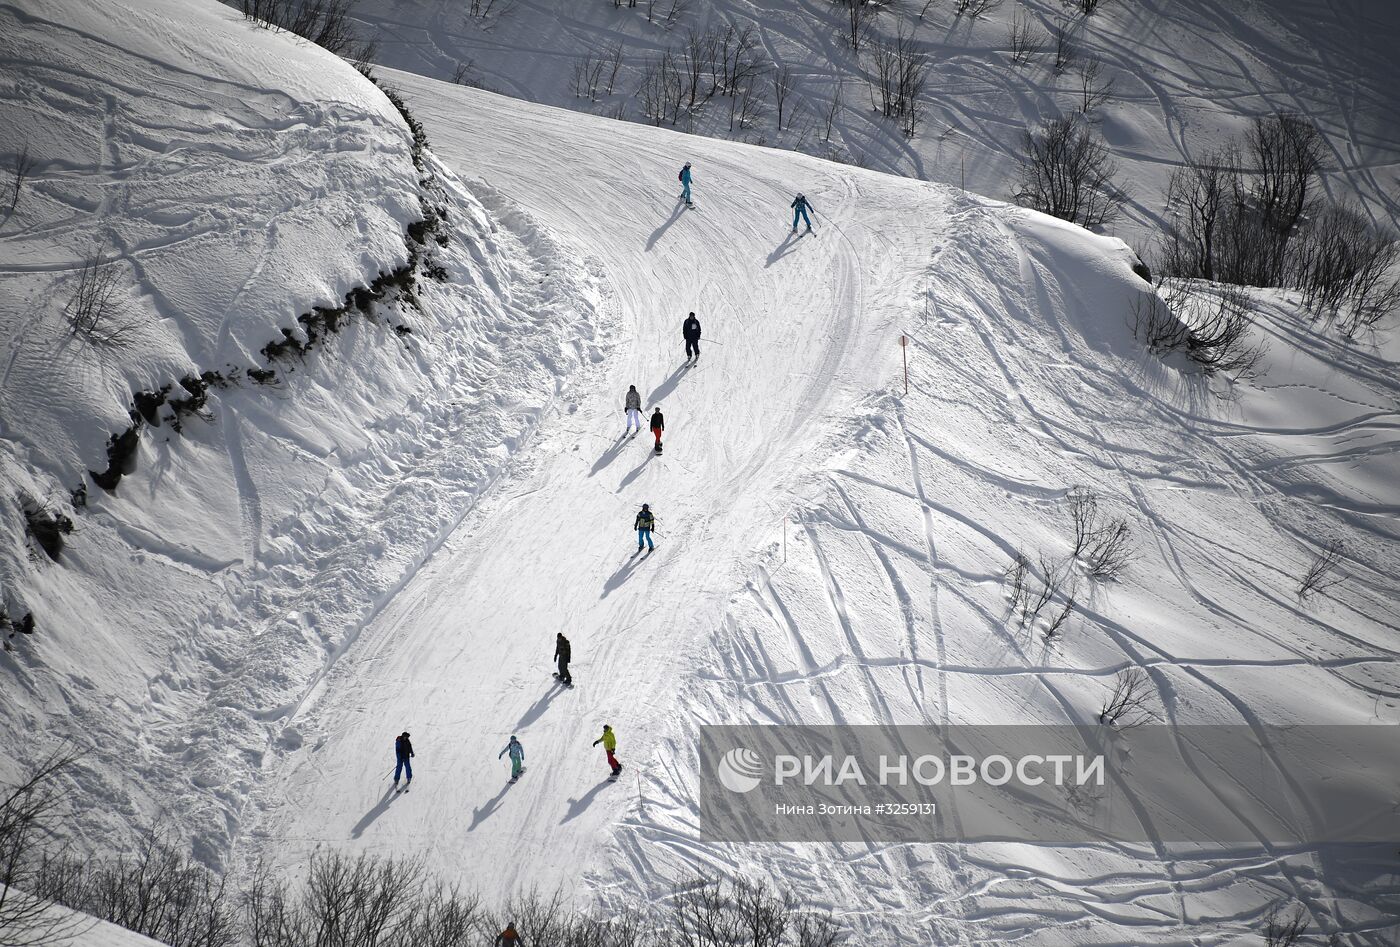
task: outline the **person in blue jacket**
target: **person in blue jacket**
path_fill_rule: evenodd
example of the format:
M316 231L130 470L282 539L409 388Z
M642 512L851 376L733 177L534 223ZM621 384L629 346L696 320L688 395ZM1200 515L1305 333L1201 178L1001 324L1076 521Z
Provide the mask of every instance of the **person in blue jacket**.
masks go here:
M523 746L518 740L516 736L512 735L507 745L498 755L498 760L508 752L511 764L511 780L518 779L523 770L524 751Z
M792 229L793 233L797 233L799 217L806 222L806 232L812 232L811 220L808 216L808 209L816 212L804 194L798 193L790 206L794 209L794 215Z
M683 186L683 190L682 197L688 207L693 206L691 196L691 187L692 175L690 162L686 162L680 171L678 178Z
M410 760L414 755L409 733L405 731L395 739L395 749L396 763L393 782L397 788L401 774L406 773L405 787L410 783L413 777Z

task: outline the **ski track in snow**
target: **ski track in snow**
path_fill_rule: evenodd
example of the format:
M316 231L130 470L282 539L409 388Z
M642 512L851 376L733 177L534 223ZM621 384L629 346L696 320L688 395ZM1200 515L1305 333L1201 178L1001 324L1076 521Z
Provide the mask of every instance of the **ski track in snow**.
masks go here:
M397 74L447 161L493 200L511 199L575 252L596 254L621 326L617 354L550 419L516 468L362 632L353 659L335 667L307 725L317 744L289 755L258 800L262 812L242 855L294 863L312 846L342 842L375 851L427 853L430 863L498 892L543 882L578 893L579 868L596 898L665 897L672 880L696 871L734 871L776 879L870 935L922 942L1227 944L1253 929L1272 898L1297 899L1322 930L1346 930L1355 945L1385 943L1383 858L1267 844L1209 853L1178 846L1028 846L1004 842L718 846L697 825L696 726L709 722L1090 722L1116 672L1146 668L1167 721L1265 723L1301 713L1261 675L1280 675L1324 693L1331 715L1392 722L1400 705L1395 574L1369 564L1395 561L1386 495L1366 492L1395 462L1395 388L1389 355L1327 344L1303 351L1282 302L1262 301L1276 372L1229 393L1141 354L1126 327L1131 278L1097 285L1078 275L1075 242L1034 217L942 191L765 152L687 140L701 211L674 208L672 134L581 119ZM1063 555L1069 488L1087 484L1134 524L1135 561L1120 581L1098 586L1079 576L1075 619L1053 642L1009 623L1000 574L1017 548ZM1349 581L1302 605L1290 592L1320 534L1347 537ZM628 382L664 406L668 421L666 457L617 436ZM421 793L384 806L378 781L398 728L414 731ZM785 194L801 187L823 212L815 238L790 239ZM630 558L630 516L647 500L659 517L657 553ZM589 743L604 720L618 728L624 778L611 784ZM548 661L556 629L574 640L576 689L551 687ZM533 778L511 785L493 757L513 731L525 742ZM706 326L701 365L680 369L679 323L693 306ZM1341 415L1278 426L1279 405L1315 392ZM558 176L552 156L566 148L609 172ZM910 395L897 382L899 332L910 334ZM789 514L786 563L777 540Z

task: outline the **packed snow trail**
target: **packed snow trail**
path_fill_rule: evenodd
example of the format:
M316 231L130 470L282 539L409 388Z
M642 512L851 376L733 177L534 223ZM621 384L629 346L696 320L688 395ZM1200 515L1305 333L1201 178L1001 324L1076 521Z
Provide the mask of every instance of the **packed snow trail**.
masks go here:
M1147 668L1166 723L1393 722L1397 712L1395 484L1400 479L1394 349L1353 350L1299 325L1286 302L1264 306L1270 377L1230 392L1143 351L1130 332L1131 302L1146 291L1122 242L951 190L781 153L572 114L395 73L445 161L471 183L504 228L548 236L600 270L611 295L600 313L623 327L609 358L575 384L480 506L391 600L291 723L308 735L257 799L263 813L246 853L297 864L313 846L350 844L386 854L417 855L489 894L578 883L617 906L664 897L674 879L701 868L777 879L871 935L919 942L1224 943L1252 928L1273 899L1299 900L1318 929L1362 931L1371 945L1391 927L1376 898L1382 863L1325 850L1282 851L1262 846L1210 854L1107 846L923 845L718 845L696 821L695 727L702 723L1059 722L1091 719L1118 670ZM1063 556L1066 495L1079 483L1133 523L1135 561L1119 582L1080 583L1073 622L1051 638L1009 622L1000 575L1017 550ZM1329 535L1349 544L1347 584L1309 606L1294 600L1294 582ZM620 442L628 384L667 415L666 456L652 457L650 436ZM414 733L416 789L405 798L386 795L393 733ZM657 552L634 557L633 516L644 501L658 516ZM531 777L510 785L507 763L491 759L513 732L528 750ZM817 234L792 238L790 201L801 190L817 209ZM685 369L681 322L694 309L704 326L700 365ZM617 729L623 778L612 784L596 739L604 722ZM554 634L571 637L573 691L552 679ZM911 336L910 395L898 397L900 333ZM676 172L693 160L695 211L682 208ZM789 512L788 560L777 553ZM1298 692L1326 695L1298 707Z
M820 420L852 394L886 384L899 360L895 316L916 301L929 252L927 223L941 214L946 193L929 185L860 173L811 159L593 119L466 90L444 99L441 84L395 73L439 152L507 225L526 231L543 223L555 237L600 261L626 333L599 380L547 424L516 470L361 634L353 668L332 673L319 704L293 722L326 736L290 758L266 795L265 851L293 864L314 843L349 841L384 853L425 852L437 866L491 865L471 880L496 891L573 880L596 853L601 830L636 801L638 770L647 764L652 734L673 710L679 682L747 568L744 555L779 534L785 509L775 498L793 473L789 465L820 433ZM664 457L654 457L648 434L622 442L624 394L633 382L642 394L644 418L659 404L667 416ZM386 804L393 735L407 729L417 749L414 793ZM530 752L531 779L508 785L508 768L491 757L514 732ZM575 689L563 692L551 676L554 635L562 629L572 640ZM648 501L658 519L656 552L634 557L633 516ZM809 195L818 213L816 235L791 236L789 203L798 189ZM610 785L602 751L589 746L607 721L618 731L622 780ZM686 368L681 323L693 309L704 327L699 365ZM696 210L684 209L676 176L684 160L694 161Z

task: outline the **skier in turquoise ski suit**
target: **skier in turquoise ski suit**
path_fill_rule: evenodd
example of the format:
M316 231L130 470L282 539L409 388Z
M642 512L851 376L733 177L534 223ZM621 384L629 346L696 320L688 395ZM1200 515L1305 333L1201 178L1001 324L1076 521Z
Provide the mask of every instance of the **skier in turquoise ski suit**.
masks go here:
M511 779L518 778L523 769L524 752L523 746L513 734L507 745L498 755L498 760L509 752L511 764Z

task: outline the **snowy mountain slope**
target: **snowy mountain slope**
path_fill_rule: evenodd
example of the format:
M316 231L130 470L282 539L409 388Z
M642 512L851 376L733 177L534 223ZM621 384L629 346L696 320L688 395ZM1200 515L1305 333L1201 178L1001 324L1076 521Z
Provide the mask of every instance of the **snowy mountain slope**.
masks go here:
M723 846L697 826L696 725L708 722L1091 722L1117 670L1146 667L1168 722L1397 722L1397 354L1393 345L1368 352L1319 338L1284 300L1263 299L1266 375L1243 383L1211 382L1146 354L1130 335L1131 302L1146 290L1123 243L951 190L794 156L571 114L396 74L451 166L528 211L573 257L597 257L623 327L616 356L549 418L519 465L361 635L359 656L334 668L318 705L294 723L308 738L258 796L263 812L242 854L293 864L317 844L416 855L491 892L555 883L615 907L665 895L675 877L716 868L776 879L884 942L1228 943L1240 940L1277 896L1299 898L1323 930L1351 930L1353 944L1384 943L1396 921L1383 909L1389 863L1357 850L1047 848L1000 844ZM1076 578L1074 617L1053 640L1009 625L1001 575L1016 549L1065 556L1069 490L1088 486L1132 526L1134 561L1116 583ZM617 442L628 383L667 413L667 454L655 459L643 441ZM1293 591L1315 548L1333 538L1346 541L1345 582L1304 604ZM413 732L417 778L408 796L389 793L393 734ZM631 559L631 516L648 501L661 520L658 552ZM561 692L548 677L554 632L572 637L577 688ZM673 181L680 154L707 171L694 212L679 206ZM684 369L678 323L694 307L707 330L700 367ZM789 237L787 203L802 188L821 212L815 237ZM624 778L611 785L593 740L604 721L617 727ZM495 756L513 732L525 743L527 772L515 786ZM898 337L910 335L910 394L901 395Z
M3 779L21 774L61 739L90 749L71 773L69 841L83 851L109 853L157 823L213 865L226 853L270 738L296 745L284 718L315 699L317 684L396 585L435 549L520 447L567 377L602 357L606 324L594 279L581 264L556 265L552 244L517 213L504 225L430 155L415 168L409 130L389 99L345 63L289 35L258 30L222 6L135 0L97 8L87 4L5 5L3 127L22 131L38 164L15 214L0 230L1 325L8 344L0 393L0 584L9 615L34 614L34 635L10 635L0 656ZM101 233L115 251L116 293L135 329L118 344L72 339L62 311L91 235ZM83 474L104 467L107 437L129 426L133 394L213 369L224 376L177 426L167 404L144 423L132 468L109 494ZM265 385L246 372L267 365L262 347L289 332L308 337L297 316L393 271L398 285L352 309L307 354L282 356ZM20 503L31 496L76 522L57 563L27 538ZM432 208L436 223L417 247L418 273L399 269L411 254L404 230ZM87 506L74 509L67 492L86 481Z
M1253 115L1296 110L1318 126L1328 146L1324 186L1334 198L1356 199L1377 221L1395 223L1400 216L1396 195L1400 177L1400 106L1393 92L1400 77L1392 51L1400 42L1400 7L1392 3L1333 0L1237 3L1214 0L1110 0L1069 30L1077 61L1057 75L1049 43L1033 63L1013 65L1008 30L1018 16L1045 37L1073 18L1061 0L1010 0L977 18L960 17L946 0L891 3L874 21L872 34L892 38L902 27L929 56L924 122L911 140L871 106L869 53L854 55L841 32L846 8L825 0L709 0L616 6L609 0L498 0L492 17L476 18L467 5L427 0L361 4L355 15L380 42L382 63L444 80L463 68L467 79L527 100L646 122L637 90L647 63L684 45L688 33L731 24L756 28L760 54L792 72L793 86L787 109L798 114L778 130L771 78L759 86L769 105L751 127L731 131L727 99L717 99L681 123L682 130L765 143L1003 197L1010 193L1023 128L1077 107L1083 98L1078 66L1095 58L1104 64L1094 87L1112 83L1113 93L1095 114L1133 198L1128 218L1116 229L1145 250L1170 212L1163 206L1170 169L1201 157L1244 129ZM621 48L623 60L611 94L579 98L571 85L575 67ZM836 95L841 101L830 142L824 140L826 113ZM611 62L604 66L603 90L611 78ZM683 11L669 24L666 15L677 5Z

